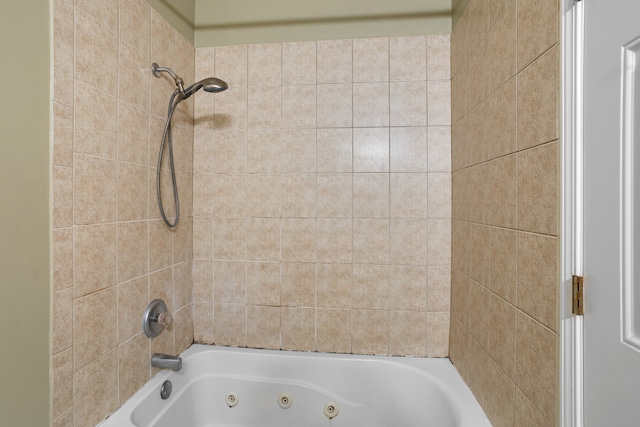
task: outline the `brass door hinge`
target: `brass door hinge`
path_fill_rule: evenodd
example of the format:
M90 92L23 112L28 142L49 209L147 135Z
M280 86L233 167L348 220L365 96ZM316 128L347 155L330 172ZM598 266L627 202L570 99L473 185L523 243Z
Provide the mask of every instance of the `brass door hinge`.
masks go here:
M577 276L574 275L572 281L572 314L577 315L584 315L584 288L583 277Z

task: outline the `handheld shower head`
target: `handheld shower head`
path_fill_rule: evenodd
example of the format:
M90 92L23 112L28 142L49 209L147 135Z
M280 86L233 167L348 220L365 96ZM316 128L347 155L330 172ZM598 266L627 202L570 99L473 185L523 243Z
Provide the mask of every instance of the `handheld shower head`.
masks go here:
M205 91L214 93L226 90L228 87L227 83L220 79L212 77L206 78L193 84L185 89L183 80L172 70L166 67L160 67L157 63L153 63L151 69L155 77L160 78L162 73L167 73L175 82L176 88L171 97L169 103L168 114L163 133L158 159L158 163L156 179L156 190L159 210L163 220L168 227L173 228L178 225L180 214L178 192L175 170L173 155L171 128L171 119L176 108L181 101L188 98L203 87ZM162 199L161 184L161 172L163 161L163 154L165 150L165 142L169 153L169 162L171 170L171 178L173 189L175 212L175 218L172 223L164 212L164 207Z
M224 81L220 79L213 77L202 80L203 85L203 89L208 92L212 92L214 93L223 91L228 88L228 84Z
M174 71L166 67L161 67L156 63L152 63L152 71L155 77L160 77L162 72L169 74L174 80L179 93L178 102L182 100L186 99L202 88L208 92L220 92L226 90L228 87L227 83L220 79L212 77L206 78L190 86L185 89L183 81Z
M228 87L227 83L220 79L214 77L210 77L202 80L190 86L184 90L184 95L182 99L186 99L196 92L202 88L203 89L208 92L217 93L226 90Z

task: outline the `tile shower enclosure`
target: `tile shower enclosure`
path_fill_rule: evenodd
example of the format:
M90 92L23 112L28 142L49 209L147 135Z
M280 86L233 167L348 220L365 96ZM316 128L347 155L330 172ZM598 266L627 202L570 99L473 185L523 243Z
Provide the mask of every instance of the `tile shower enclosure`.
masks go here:
M448 355L451 233L450 60L449 35L290 43L195 49L143 0L103 2L58 0L54 2L53 197L53 426L92 426L111 413L153 374L148 362L152 352L179 353L193 341L268 348L426 356ZM172 83L152 77L148 66L155 61L189 80L215 75L229 82L230 90L216 95L202 93L181 104L173 122L182 223L171 232L159 221L155 199L156 157ZM139 321L149 299L164 298L176 320L171 332L151 341L141 335Z

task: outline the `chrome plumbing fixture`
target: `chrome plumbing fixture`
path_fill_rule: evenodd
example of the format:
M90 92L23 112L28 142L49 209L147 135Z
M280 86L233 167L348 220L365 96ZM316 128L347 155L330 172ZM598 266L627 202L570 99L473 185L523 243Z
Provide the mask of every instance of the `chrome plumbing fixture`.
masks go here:
M163 400L165 400L169 398L172 392L172 385L171 381L167 380L162 384L160 391L160 395Z
M156 368L163 369L170 369L173 371L180 371L182 368L182 361L181 357L177 356L173 356L165 354L160 353L156 353L152 355L151 362L151 366Z
M214 93L226 90L228 87L227 83L220 79L213 77L209 77L191 85L185 89L183 79L177 75L174 71L167 67L161 67L156 63L152 63L152 71L155 77L160 78L162 72L169 74L174 80L179 101L186 99L202 88L203 89L208 92Z
M173 154L173 149L171 127L171 119L178 104L182 101L188 98L200 89L204 89L204 91L213 93L222 92L228 88L227 83L220 79L213 77L209 77L193 84L185 89L183 79L177 75L174 71L167 67L161 67L157 63L153 63L151 69L154 76L160 78L162 73L167 73L174 81L176 88L169 101L167 120L164 129L158 157L156 187L158 206L163 220L168 227L174 228L178 225L179 219L179 201ZM169 153L169 163L174 197L175 215L173 222L169 220L164 211L161 193L161 186L160 182L162 161L165 148L166 143Z
M150 302L143 316L142 324L145 335L149 338L155 338L163 331L165 327L169 327L172 322L172 317L168 310L166 305L162 299L155 299Z

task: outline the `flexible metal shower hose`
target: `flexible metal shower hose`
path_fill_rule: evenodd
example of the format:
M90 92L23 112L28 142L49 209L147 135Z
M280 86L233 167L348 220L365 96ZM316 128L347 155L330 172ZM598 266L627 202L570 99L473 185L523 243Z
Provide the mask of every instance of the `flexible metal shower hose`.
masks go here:
M180 93L177 89L170 98L168 109L168 114L163 133L158 159L156 185L158 205L162 218L166 225L173 229L178 225L179 219L179 201L176 177L173 153L172 135L171 128L171 119L175 110L181 99L175 97ZM166 143L169 154L169 162L173 188L175 211L175 218L173 222L168 219L164 211L161 192L161 168Z

